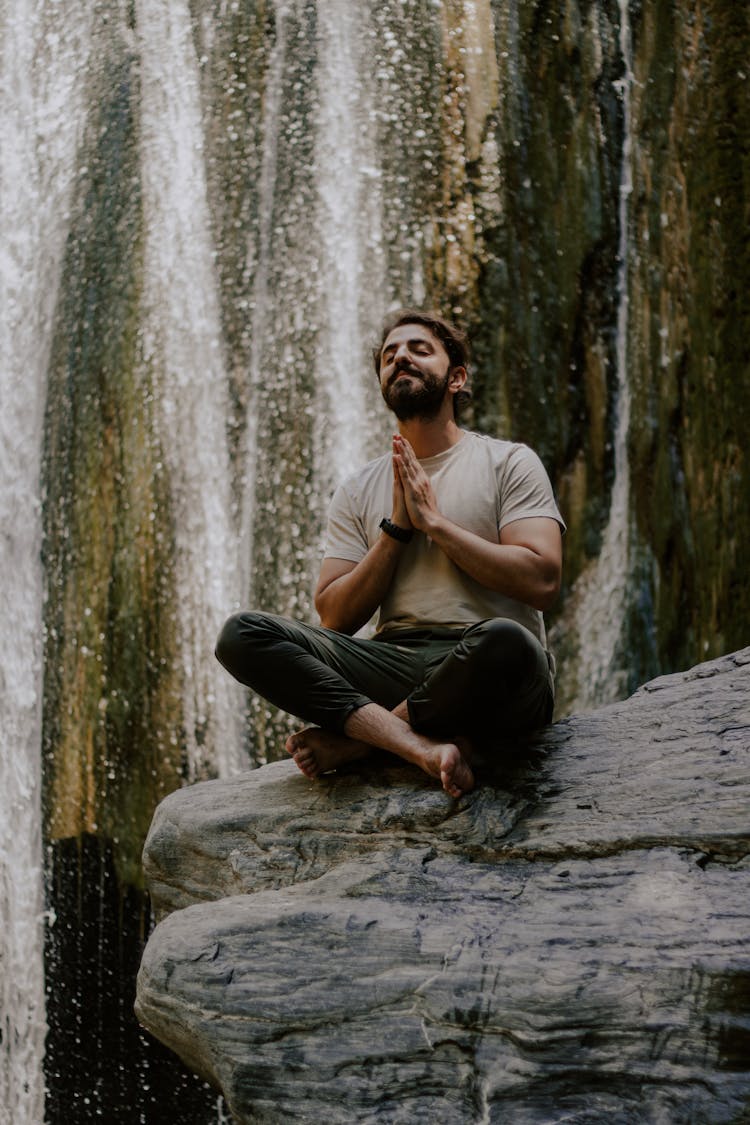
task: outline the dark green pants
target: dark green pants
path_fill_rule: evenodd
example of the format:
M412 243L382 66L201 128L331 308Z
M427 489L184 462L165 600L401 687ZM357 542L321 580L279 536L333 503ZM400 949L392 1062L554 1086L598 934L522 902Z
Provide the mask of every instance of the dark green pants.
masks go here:
M217 658L235 678L278 707L309 723L340 733L350 712L374 701L390 710L406 699L411 725L422 733L443 738L462 735L485 740L528 732L550 722L553 705L552 681L547 653L529 630L512 620L500 618L480 622L464 629L415 629L364 639L261 612L245 612L232 616L221 631L216 650Z

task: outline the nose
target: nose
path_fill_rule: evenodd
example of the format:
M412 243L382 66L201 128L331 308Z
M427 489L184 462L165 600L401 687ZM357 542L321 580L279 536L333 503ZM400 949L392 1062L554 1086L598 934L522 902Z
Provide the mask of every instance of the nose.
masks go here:
M401 342L397 347L393 357L393 362L395 366L401 358L409 358L409 350L407 342Z

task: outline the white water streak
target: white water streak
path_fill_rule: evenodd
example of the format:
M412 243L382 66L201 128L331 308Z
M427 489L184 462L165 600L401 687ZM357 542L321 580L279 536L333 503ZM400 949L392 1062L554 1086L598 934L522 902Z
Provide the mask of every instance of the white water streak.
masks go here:
M137 19L142 71L142 168L146 233L146 358L154 369L163 419L162 438L169 464L176 532L177 615L182 631L185 729L191 778L216 771L223 777L246 765L241 758L241 692L212 657L217 633L229 610L238 604L237 547L231 524L230 469L226 427L229 410L227 380L222 353L220 318L204 164L198 64L192 39L190 13L186 0L138 0Z
M319 109L315 155L315 178L319 200L316 228L320 242L322 291L322 320L315 380L322 400L317 416L331 419L327 445L318 453L321 476L337 483L362 462L378 401L378 388L367 349L386 307L381 226L382 186L374 129L375 107L365 25L361 23L363 5L341 5L339 0L318 0L318 95Z
M0 220L4 237L0 254L0 462L0 614L4 635L0 665L0 944L0 1001L2 1016L0 1059L0 1104L3 1120L18 1125L38 1125L44 1118L43 1054L46 1029L44 993L41 816L41 755L43 596L40 477L44 407L54 311L59 287L76 150L83 126L83 89L90 48L91 6L82 3L73 11L62 5L16 1L3 7L0 25L0 134L2 138L2 177L0 181Z
M631 34L627 0L619 0L620 14L619 42L625 72L618 85L622 101L623 129L619 207L619 231L617 287L618 301L616 346L617 414L615 433L615 472L610 505L610 512L600 554L594 567L583 576L575 628L580 641L578 694L572 710L582 710L620 698L626 693L627 675L619 650L627 609L627 595L630 570L630 478L627 443L630 424L631 403L628 373L629 273L628 266L629 238L629 204L633 186L632 171L631 91L633 80Z
M240 518L241 593L243 606L252 600L252 563L254 544L255 495L258 434L258 417L254 399L264 376L264 353L275 322L273 298L269 285L269 276L279 144L281 132L281 113L282 87L287 56L287 34L288 4L280 3L275 6L275 40L269 59L263 105L262 135L263 143L259 189L259 223L257 252L252 244L248 244L248 259L256 263L253 285L250 328L251 342L248 377L248 402L244 455L242 503Z

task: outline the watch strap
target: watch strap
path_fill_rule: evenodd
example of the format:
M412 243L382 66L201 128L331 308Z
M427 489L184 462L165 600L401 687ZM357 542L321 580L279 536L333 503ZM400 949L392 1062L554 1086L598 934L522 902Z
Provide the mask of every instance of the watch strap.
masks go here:
M379 524L380 529L392 538L400 542L407 543L413 538L413 529L409 529L403 528L392 522L385 516Z

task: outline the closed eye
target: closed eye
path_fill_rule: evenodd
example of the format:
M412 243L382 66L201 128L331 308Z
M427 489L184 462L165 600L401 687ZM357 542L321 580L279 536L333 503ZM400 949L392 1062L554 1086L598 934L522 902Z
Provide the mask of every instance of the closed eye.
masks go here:
M408 350L415 354L421 354L428 355L433 353L434 349L429 342L421 339L417 339L408 342ZM389 346L382 351L381 356L381 363L384 364L391 362L397 351L397 346Z

